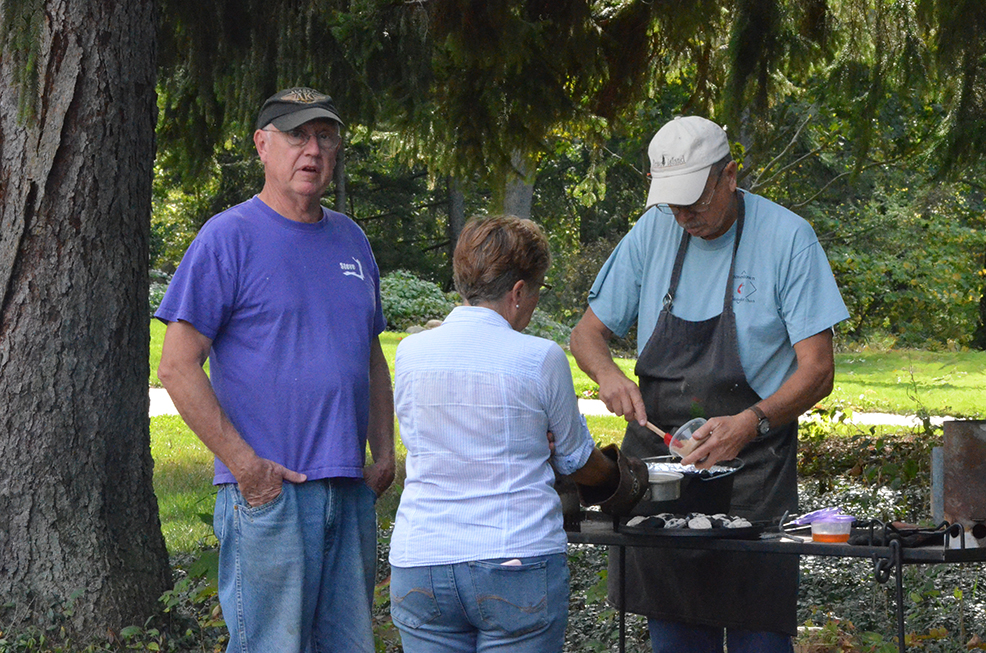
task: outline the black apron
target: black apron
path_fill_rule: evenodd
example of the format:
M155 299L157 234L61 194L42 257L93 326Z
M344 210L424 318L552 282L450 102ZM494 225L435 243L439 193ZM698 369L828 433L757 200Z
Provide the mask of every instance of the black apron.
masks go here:
M617 607L654 618L700 625L797 634L798 555L626 547L626 606L619 605L619 547L610 550L608 580L609 598ZM761 399L748 383L740 361L732 296L736 254L742 234L745 212L742 194L737 193L738 209L737 227L721 316L694 323L673 316L670 311L691 235L684 233L676 256L669 288L654 331L640 355L635 370L650 421L669 432L695 416L710 417L738 414ZM797 508L797 421L775 428L751 442L739 454L745 465L735 475L730 513L755 521L774 519ZM635 422L629 423L621 449L627 454L641 458L669 454L664 441Z

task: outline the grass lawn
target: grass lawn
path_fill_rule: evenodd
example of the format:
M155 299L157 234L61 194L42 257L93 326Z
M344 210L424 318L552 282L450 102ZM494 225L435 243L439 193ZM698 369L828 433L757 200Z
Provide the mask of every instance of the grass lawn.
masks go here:
M983 390L986 386L986 352L932 352L913 350L836 354L836 374L833 393L823 402L823 406L846 408L858 412L885 412L901 414L920 414L923 410L932 415L948 415L957 417L980 418L986 416L986 401ZM165 326L155 319L151 321L150 386L160 387L156 373ZM576 394L582 398L596 397L597 385L582 371L568 353ZM393 363L397 345L407 334L386 332L381 335L381 344L393 375ZM633 379L634 359L617 359L617 364Z
M215 493L212 486L213 456L177 414L151 417L151 451L154 462L154 487L157 498L162 529L170 553L193 552L198 548L199 542L212 538L211 522L207 523L199 516L205 514L212 516Z
M835 390L823 404L827 407L840 407L854 410L915 414L924 410L931 414L982 418L986 411L983 388L986 388L986 352L958 352L889 351L876 353L843 353L836 356ZM211 515L213 508L214 492L211 485L212 456L176 415L151 418L151 443L155 466L154 480L165 538L172 553L193 551L211 538L211 525L202 520L201 515ZM621 441L626 421L614 416L587 416L587 423L598 444ZM378 505L382 521L392 518L397 506L405 452L398 436L397 445L399 467L397 487L387 492ZM151 383L155 384L164 326L155 320L151 324ZM583 397L594 396L597 388L570 358L576 392ZM392 373L396 347L405 334L387 332L381 335L381 343ZM621 358L617 363L631 376L635 361Z
M862 412L889 412L901 414L915 414L946 415L971 418L983 418L986 414L986 352L975 351L959 352L933 352L913 350L880 352L846 353L836 355L836 377L833 392L825 402L826 406L846 406Z
M150 350L149 354L150 370L149 386L154 387L162 387L157 375L157 370L160 362L162 346L166 327L163 323L156 319L150 320Z

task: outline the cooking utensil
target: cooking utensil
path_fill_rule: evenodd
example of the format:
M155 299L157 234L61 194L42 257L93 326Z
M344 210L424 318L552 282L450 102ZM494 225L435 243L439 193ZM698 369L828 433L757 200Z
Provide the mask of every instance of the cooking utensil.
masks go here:
M680 495L680 485L684 474L678 472L658 471L648 469L649 485L648 493L644 495L642 501L668 501L677 499Z
M656 434L662 437L665 438L669 435L648 420L646 423L646 428L647 428Z
M664 512L676 514L686 514L692 512L708 514L728 514L730 509L734 475L744 464L742 460L720 461L713 467L714 471L698 469L691 465L682 465L673 456L659 456L642 459L649 469L654 465L657 471L669 471L681 473L683 477L680 483L679 497L673 500L661 501L643 499L632 511L631 515L653 515Z

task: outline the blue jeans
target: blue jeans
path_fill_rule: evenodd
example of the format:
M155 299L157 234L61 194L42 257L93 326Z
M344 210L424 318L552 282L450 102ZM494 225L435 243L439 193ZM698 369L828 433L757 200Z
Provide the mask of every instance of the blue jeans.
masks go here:
M227 653L320 653L332 651L374 652L371 617L376 557L375 493L360 479L335 478L311 481L300 484L285 483L277 499L260 507L248 507L235 483L219 486L214 516L214 530L220 542L219 571L219 596L230 637Z
M647 620L654 653L722 653L724 634L729 653L793 653L793 645L790 637L782 633L750 631L732 628L726 629L652 619Z
M400 632L404 653L465 653L496 651L507 653L549 653L562 651L568 615L569 591L569 572L565 553L524 559L521 565L502 565L503 559L409 568L391 567L391 615Z

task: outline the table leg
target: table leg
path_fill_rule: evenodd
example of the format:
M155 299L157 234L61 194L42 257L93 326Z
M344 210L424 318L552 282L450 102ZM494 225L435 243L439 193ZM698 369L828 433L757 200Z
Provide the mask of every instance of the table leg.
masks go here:
M894 566L896 590L896 601L898 640L898 648L901 653L906 651L903 582L903 557L900 542L897 540L892 540L889 546L893 561Z
M625 555L625 547L621 546L619 548L620 559L619 563L620 575L620 590L619 629L619 653L625 653L626 630L625 617L626 592Z

